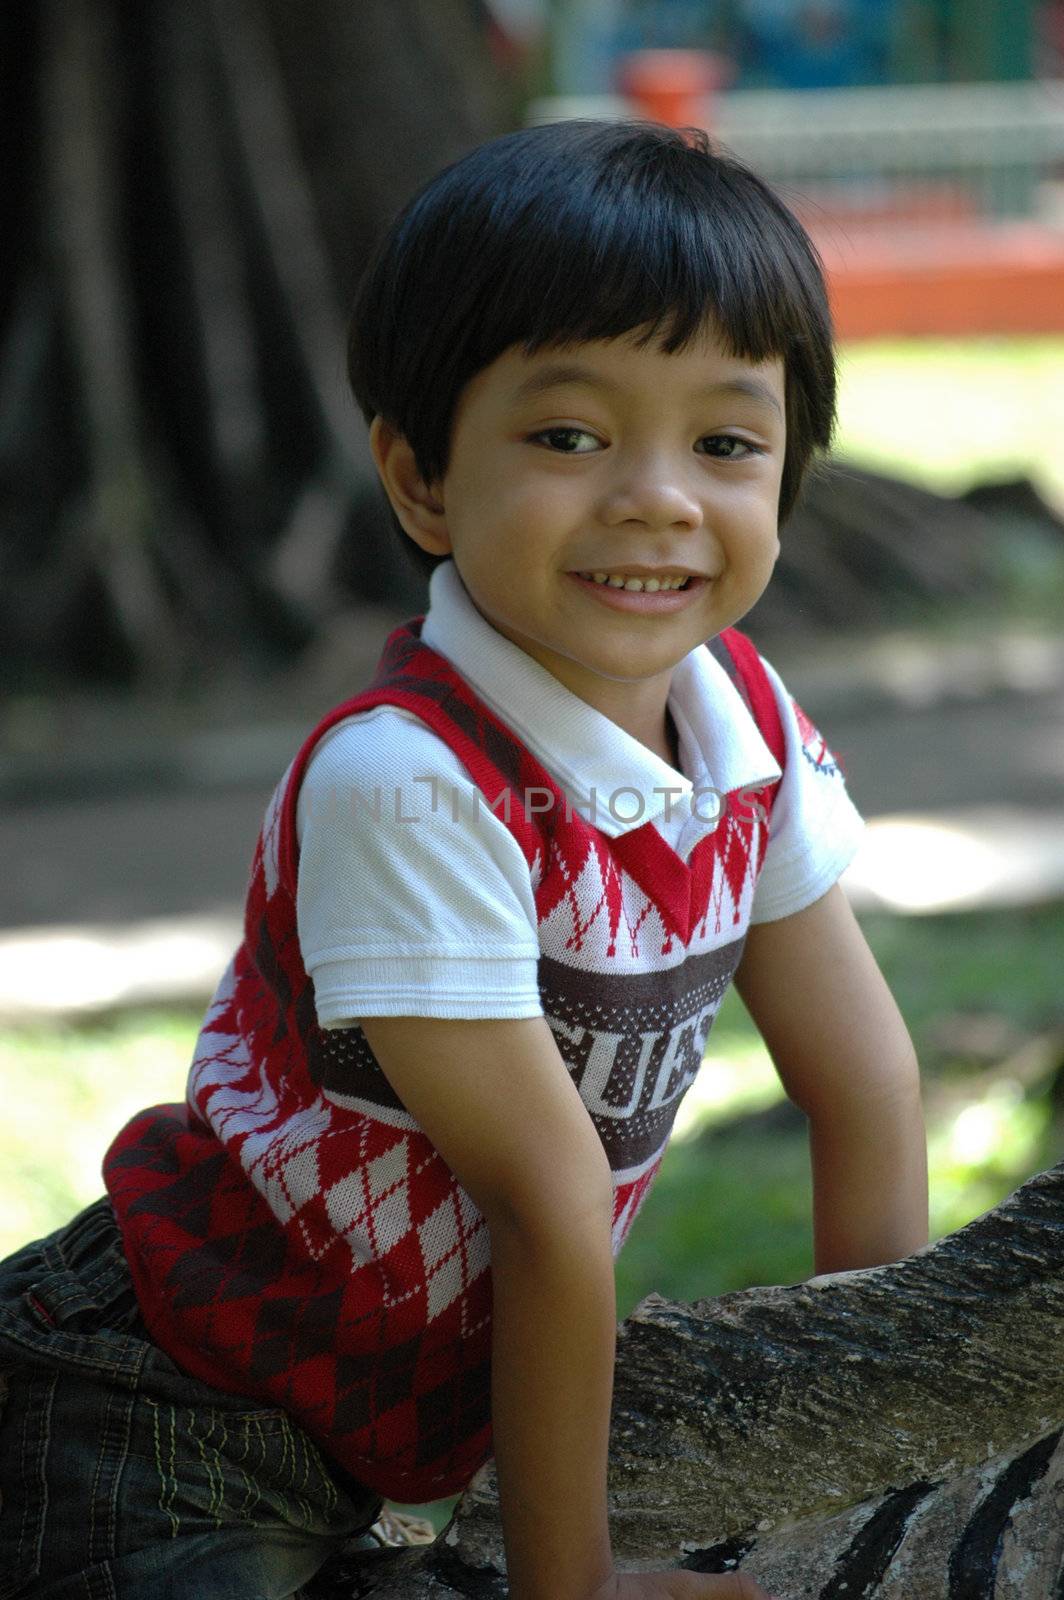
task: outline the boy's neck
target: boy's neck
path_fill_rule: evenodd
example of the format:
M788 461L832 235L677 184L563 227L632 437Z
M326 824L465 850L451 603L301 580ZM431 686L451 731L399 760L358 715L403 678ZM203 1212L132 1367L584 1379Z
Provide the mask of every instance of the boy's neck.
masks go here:
M676 771L681 771L678 732L671 711L666 707L665 717L667 754L665 758Z
M535 647L534 642L522 638L477 607L491 626L546 670L566 689L611 721L675 769L679 770L678 745L675 726L666 708L673 674L672 669L641 680L623 680L597 675L592 678L586 671L556 652Z
M599 712L675 769L679 770L678 739L674 722L667 706L667 699L671 682L670 678L657 678L637 683L601 682L593 701L581 694ZM575 694L580 692L575 686L566 684Z

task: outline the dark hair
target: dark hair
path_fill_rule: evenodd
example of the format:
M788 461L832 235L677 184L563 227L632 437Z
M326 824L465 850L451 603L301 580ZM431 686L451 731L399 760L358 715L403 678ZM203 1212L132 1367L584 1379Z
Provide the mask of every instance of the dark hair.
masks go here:
M492 140L445 169L405 206L380 244L358 288L349 337L348 368L353 393L368 423L378 413L408 440L424 480L437 483L447 472L453 414L464 386L506 350L519 343L528 355L549 346L616 337L642 327L670 354L686 345L710 318L729 353L752 362L782 357L786 376L787 443L780 498L780 520L788 516L815 451L827 449L834 428L836 381L831 321L819 257L800 223L764 182L739 162L714 150L704 132L643 123L570 120L527 129ZM425 573L439 563L403 535L410 554Z

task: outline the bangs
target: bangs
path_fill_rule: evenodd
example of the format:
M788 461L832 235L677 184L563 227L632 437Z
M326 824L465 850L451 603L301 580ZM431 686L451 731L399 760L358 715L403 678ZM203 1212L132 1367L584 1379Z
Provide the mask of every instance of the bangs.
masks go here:
M509 221L505 267L487 288L472 353L477 366L486 365L511 344L521 344L528 355L547 346L618 337L641 329L640 343L657 340L670 355L683 348L711 322L722 344L736 357L756 361L788 356L813 316L823 317L819 264L804 232L760 180L718 157L710 168L678 138L663 149L655 136L655 162L632 163L630 171L559 175L556 185L543 185L516 222ZM488 217L481 242L486 256L492 256L491 221ZM751 207L751 185L759 205Z

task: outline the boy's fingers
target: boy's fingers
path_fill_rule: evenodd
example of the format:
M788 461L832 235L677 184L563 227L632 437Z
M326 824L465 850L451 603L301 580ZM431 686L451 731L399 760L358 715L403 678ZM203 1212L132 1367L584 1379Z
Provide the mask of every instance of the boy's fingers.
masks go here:
M704 1596L706 1600L779 1600L778 1596L770 1594L751 1575L740 1572L723 1577L702 1577L689 1589L685 1587L682 1591L683 1595Z
M732 1592L735 1600L777 1600L777 1597L771 1595L748 1574L740 1572L735 1575L735 1586Z
M771 1594L748 1575L739 1573L741 1587L736 1600L780 1600L776 1595Z

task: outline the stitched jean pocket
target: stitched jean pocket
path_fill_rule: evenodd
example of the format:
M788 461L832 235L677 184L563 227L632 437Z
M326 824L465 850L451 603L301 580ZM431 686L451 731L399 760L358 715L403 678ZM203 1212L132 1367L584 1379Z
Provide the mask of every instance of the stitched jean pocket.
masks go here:
M0 1600L22 1600L38 1593L59 1594L89 1575L125 1600L181 1576L175 1595L290 1594L348 1537L365 1527L366 1510L338 1488L316 1447L282 1412L214 1407L211 1392L190 1382L183 1403L158 1399L113 1374L23 1365L5 1373L7 1389L0 1430ZM235 1588L221 1576L234 1570L241 1576Z

